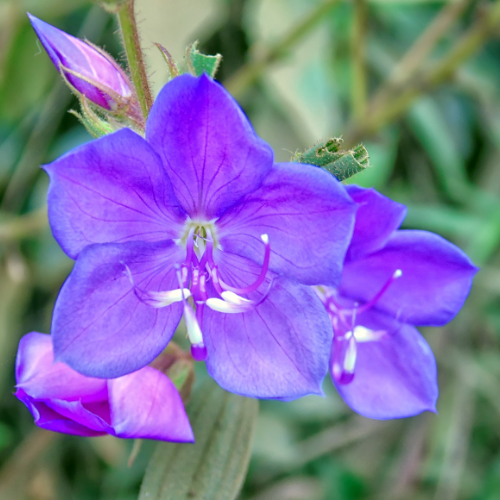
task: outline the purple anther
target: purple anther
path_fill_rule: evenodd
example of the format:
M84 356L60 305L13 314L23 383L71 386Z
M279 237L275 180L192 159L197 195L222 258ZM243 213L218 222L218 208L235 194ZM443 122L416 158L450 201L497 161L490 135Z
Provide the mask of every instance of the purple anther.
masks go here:
M205 345L203 344L194 344L192 345L191 346L191 354L194 360L197 361L202 361L206 360L207 356L207 350Z

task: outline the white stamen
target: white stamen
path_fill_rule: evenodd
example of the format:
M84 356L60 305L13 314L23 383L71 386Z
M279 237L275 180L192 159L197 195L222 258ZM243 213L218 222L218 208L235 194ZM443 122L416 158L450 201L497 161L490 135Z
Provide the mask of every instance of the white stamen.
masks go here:
M377 341L381 339L387 332L385 330L381 330L377 331L369 329L361 325L357 325L354 329L354 336L357 342L366 342Z
M394 272L393 277L394 278L396 279L402 276L403 274L402 270L400 269L398 269Z
M355 337L351 337L348 342L349 342L346 351L343 366L344 364L344 371L350 374L354 373L357 355L357 349Z
M188 336L191 343L196 345L200 344L203 345L203 336L199 325L193 310L189 304L185 303L184 308L184 315Z
M269 244L269 238L267 234L262 234L261 237L261 239L266 245Z
M157 292L151 291L146 292L146 296L151 302L149 305L156 308L160 308L165 307L175 302L179 302L183 300L183 293L185 298L188 298L191 294L190 290L186 288L182 289L176 289L174 290Z
M252 301L244 298L231 291L224 291L221 293L221 297L226 301L230 303L235 305L239 305L250 304Z
M253 301L241 297L235 293L230 291L225 291L221 293L222 300L218 298L210 298L206 301L206 305L212 309L219 312L226 313L240 313L245 312L253 308L255 304Z

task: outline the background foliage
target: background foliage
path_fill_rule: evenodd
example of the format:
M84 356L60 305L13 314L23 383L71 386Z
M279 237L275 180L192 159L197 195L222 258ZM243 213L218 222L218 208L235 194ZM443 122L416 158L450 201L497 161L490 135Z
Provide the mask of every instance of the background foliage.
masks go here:
M500 499L500 164L500 45L500 1L457 0L452 3L421 0L139 0L138 5L141 33L155 92L166 82L166 69L152 42L161 42L180 61L187 44L198 38L205 53L221 53L224 58L218 77L235 94L262 137L273 145L278 161L288 161L297 149L303 150L321 139L343 135L349 146L363 139L374 166L349 181L375 188L410 207L404 227L434 230L462 247L481 268L465 308L449 326L424 331L438 358L441 393L437 415L427 414L407 420L386 422L371 421L353 414L337 396L328 379L324 384L328 398L311 397L290 403L261 402L249 474L240 498L256 500L458 499L485 500ZM122 57L114 18L86 0L0 0L0 498L8 500L121 500L136 499L147 462L155 445L145 441L132 467L126 465L133 443L108 437L84 440L37 430L27 409L12 396L14 359L19 337L31 330L49 332L52 307L58 291L72 265L55 243L47 226L45 201L48 178L38 167L91 138L67 110L76 104L38 43L25 15L26 10L66 31L105 46L115 57ZM198 381L206 376L200 363Z

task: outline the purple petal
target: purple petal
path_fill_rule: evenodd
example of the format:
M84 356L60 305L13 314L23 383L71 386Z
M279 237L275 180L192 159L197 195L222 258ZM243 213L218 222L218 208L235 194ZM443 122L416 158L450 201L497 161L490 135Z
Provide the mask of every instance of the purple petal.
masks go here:
M380 419L402 418L416 415L424 411L434 411L438 395L436 363L432 352L426 341L414 327L407 325L401 325L394 331L394 322L384 320L381 315L372 314L364 315L362 325L375 330L385 329L389 328L389 334L378 341L358 343L354 380L347 384L339 384L332 378L338 391L348 405L356 412L366 417Z
M260 187L226 212L217 223L222 247L225 251L241 255L259 263L263 262L264 248L260 236L268 233L271 250L270 268L277 273L286 275L308 285L321 284L336 286L339 281L344 257L353 229L356 206L350 199L341 183L332 176L318 168L306 165L287 163L275 165Z
M145 241L157 241L177 237L186 217L176 200L170 183L157 156L146 141L129 129L122 130L82 146L44 167L51 179L48 198L50 224L55 237L65 252L74 259L85 246L94 243L121 242L134 240Z
M372 188L368 189L363 188L356 185L348 185L346 188L349 195L359 205L356 214L356 220L352 239L347 252L346 260L354 260L383 247L393 232L399 228L406 215L406 207L387 198Z
M327 370L332 334L331 324L324 308L312 289L282 277L275 280L268 296L261 304L249 312L234 314L222 314L205 307L202 328L208 353L207 366L210 375L226 390L249 397L294 399L309 394L322 394L321 384ZM240 286L242 282L251 283L260 270L250 260L224 253L223 261L219 263L222 278L232 286Z
M166 375L151 367L146 367L136 372L109 381L109 391L112 426L116 435L123 438L143 438L179 442L194 442L194 437L180 396L174 385Z
M419 325L440 326L450 321L461 308L469 292L474 274L478 271L464 252L438 235L424 231L402 230L393 234L384 248L358 260L347 262L344 268L341 285L339 291L345 297L361 302L367 302L374 297L396 270L402 270L402 276L394 281L376 304L377 309L397 317L407 323Z
M85 42L68 34L33 16L28 13L31 24L57 70L60 71L60 65L78 73L95 82L110 89L124 98L130 98L132 92L123 70L109 60L97 50ZM76 89L94 103L107 109L111 108L115 103L112 97L90 83L68 73L65 76Z
M178 199L190 216L210 219L221 215L225 209L235 203L247 193L256 189L272 166L273 154L269 146L256 135L247 119L233 98L218 84L205 75L199 78L188 75L183 75L174 79L164 87L157 98L148 118L146 137L160 156L172 182Z
M153 360L166 346L173 334L182 314L182 303L175 303L165 308L153 308L138 299L125 271L127 265L137 286L146 290L163 291L179 287L173 266L184 257L185 251L169 241L151 243L131 242L123 244L103 244L87 246L81 253L70 276L64 285L56 302L53 319L52 334L56 359L65 362L74 369L85 375L93 377L112 378L124 375L143 367Z
M15 395L18 399L24 403L32 414L36 425L44 429L62 433L83 436L100 436L106 434L105 430L98 431L89 428L71 419L67 418L50 408L45 402L34 400L28 396L20 388Z
M67 401L75 401L80 400L84 402L99 401L107 398L107 385L105 380L86 377L73 370L63 363L53 363L53 350L51 336L33 332L24 336L20 342L16 362L16 373L17 387L21 389L33 399L63 399Z

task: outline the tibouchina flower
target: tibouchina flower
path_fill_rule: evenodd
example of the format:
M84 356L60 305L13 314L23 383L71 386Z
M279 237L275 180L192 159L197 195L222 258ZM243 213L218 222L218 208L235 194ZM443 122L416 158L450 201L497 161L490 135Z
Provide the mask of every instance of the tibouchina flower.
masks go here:
M86 377L76 372L63 363L53 362L53 351L50 335L33 332L22 337L19 347L16 362L17 397L27 406L39 427L53 431L84 436L95 436L109 434L123 438L143 438L179 442L194 442L193 434L179 394L168 377L154 368L145 367L138 371L116 379L108 380Z
M29 14L28 15L31 23L38 37L56 68L74 88L79 93L95 104L105 109L114 111L125 107L133 116L134 112L140 117L139 105L132 86L124 70L107 53L87 42L74 37L55 27Z
M338 288L320 287L315 288L330 315L334 333L330 364L331 376L338 391L352 409L367 417L383 419L412 416L426 410L434 411L438 394L435 359L428 344L413 325L428 326L441 326L448 322L458 313L468 294L476 268L462 251L439 236L429 232L414 230L397 230L405 217L405 207L388 199L372 189L348 186L348 191L355 202L359 204L353 237L345 260L341 284Z
M55 307L52 329L56 357L87 376L117 377L141 368L155 358L170 340L184 312L194 359L206 359L209 373L223 388L244 395L266 398L292 398L320 391L321 380L328 369L328 352L332 337L328 315L310 285L320 284L337 285L354 224L355 205L339 182L319 168L293 163L273 164L273 152L256 134L231 95L209 78L184 75L175 78L162 89L149 115L145 140L127 128L85 145L45 167L51 180L48 198L50 223L55 237L68 255L77 260L73 272L61 290Z

